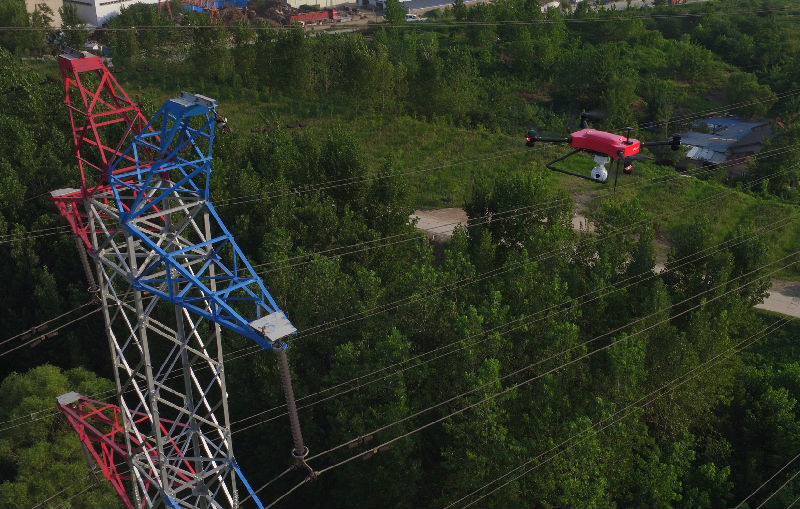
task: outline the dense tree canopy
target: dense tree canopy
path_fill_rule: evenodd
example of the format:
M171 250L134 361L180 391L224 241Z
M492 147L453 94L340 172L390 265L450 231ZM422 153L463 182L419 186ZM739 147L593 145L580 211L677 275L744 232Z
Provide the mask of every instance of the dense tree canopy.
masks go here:
M453 152L466 151L466 140L493 140L526 127L564 133L582 108L603 113L607 129L633 125L641 138L662 136L688 114L708 109L712 99L745 105L738 113L747 116L777 115L783 125L765 150L792 148L798 141L796 101L783 99L800 81L797 31L780 14L735 15L698 3L694 16L650 16L660 10L595 11L584 2L573 12L541 9L530 0L503 0L469 8L459 1L431 28L399 22L360 33L307 36L305 31L239 23L231 27L191 28L210 23L199 13L185 13L178 28L149 5L127 8L97 35L111 45L116 76L148 116L164 98L186 88L213 97L236 114L259 119L215 139L212 195L226 223L278 302L300 331L289 350L305 438L315 452L350 443L311 463L318 469L365 451L365 456L323 474L281 502L288 507L416 507L474 504L480 507L727 507L740 502L800 450L800 370L796 362L798 327L782 323L760 347L750 345L775 318L753 310L765 295L776 254L768 247L766 221L732 225L709 216L721 200L785 206L797 198L797 157L754 159L747 178L759 183L753 193L710 194L714 182L692 181L690 190L711 206L683 209L667 233L660 222L675 210L652 212L629 193L570 194L544 165L553 153L532 151L529 160L498 159L480 176L454 154L463 188L468 223L433 244L409 222L422 187L437 170L403 165L402 134L390 131L397 119L464 137ZM30 327L87 303L86 285L71 235L45 230L65 224L46 200L47 191L77 185L68 120L54 67L20 58L47 53L47 46L28 32L0 32L0 247L4 288L0 329L24 339ZM52 411L56 396L65 392L104 393L113 379L102 320L94 313L46 339L0 356L3 380L0 392L0 507L30 507L46 499L79 507L109 507L119 503L108 488L91 488L78 441ZM237 459L255 487L265 483L287 467L290 439L283 416L252 415L283 400L274 357L264 352L230 357L226 369ZM47 26L15 0L0 3L0 26ZM800 496L800 481L794 480L764 507L784 507ZM592 199L587 229L572 228L576 202ZM303 475L297 472L262 492L262 501L275 499ZM668 210L676 183L652 190ZM654 241L669 234L666 261L661 268ZM248 346L243 338L223 333L229 353ZM425 147L441 143L419 132L413 142ZM664 183L673 170L647 166ZM377 119L368 138L356 126ZM669 121L648 132L638 123ZM718 4L731 11L745 4L727 0ZM765 490L748 501L757 505L771 493ZM775 479L776 485L793 475L790 468ZM43 412L43 420L25 419L31 412ZM444 179L439 194L451 193Z

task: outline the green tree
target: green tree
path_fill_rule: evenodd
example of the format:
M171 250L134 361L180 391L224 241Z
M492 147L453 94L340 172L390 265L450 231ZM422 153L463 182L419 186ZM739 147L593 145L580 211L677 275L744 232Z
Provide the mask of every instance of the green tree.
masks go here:
M405 10L398 0L386 0L386 5L384 11L384 19L389 23L395 25L402 23L404 20Z
M455 19L460 22L466 20L467 10L464 0L454 0L452 10Z
M334 506L357 507L370 499L376 506L389 507L406 507L412 505L416 494L414 487L419 483L422 472L420 459L416 452L418 447L416 436L393 444L386 450L381 450L374 456L345 467L320 488L335 501ZM330 414L333 432L330 437L334 444L358 437L368 436L365 447L378 446L387 434L366 435L371 431L382 425L402 418L411 412L405 381L403 375L389 377L332 403ZM411 345L407 338L396 329L392 329L385 337L378 339L373 343L367 340L351 341L339 346L334 354L328 379L330 384L352 378L355 369L359 372L369 372L388 363L401 363L408 358ZM398 434L411 429L410 425L404 424L393 428L392 434ZM365 464L369 468L370 476L362 476ZM397 465L403 465L402 469L396 469Z
M752 366L746 367L734 390L729 406L721 410L723 435L732 445L731 471L734 484L734 500L741 500L757 489L765 477L764 472L777 472L800 447L800 410L797 403L800 375L800 366L796 363L783 366L758 368ZM800 483L795 481L790 483L770 501L769 507L782 507L788 505L800 495ZM793 471L787 468L774 481L778 487L791 476ZM752 501L755 507L774 490L762 490Z
M742 106L736 108L736 112L740 115L747 118L759 118L764 117L771 107L777 101L777 97L768 85L761 85L754 74L742 72L738 72L731 75L725 86L725 99L728 104L742 104Z
M471 220L483 223L479 229L487 229L492 233L493 244L506 251L526 247L533 255L561 245L572 236L571 219L571 205L568 199L549 186L546 174L540 171L534 171L509 175L502 175L492 180L484 179L478 180L473 188L473 193L465 208ZM554 206L543 206L554 202Z
M366 201L367 211L364 219L376 230L386 237L406 229L408 218L413 211L410 203L409 190L406 180L397 174L394 161L391 156L387 156L380 173L386 177L376 180L370 187Z
M83 48L88 38L88 31L85 25L78 16L77 11L77 7L73 4L68 2L58 9L62 22L62 28L65 33L64 39L64 43L74 48Z
M446 472L442 487L443 495L442 506L494 479L520 462L520 449L511 436L511 422L506 403L514 398L514 394L500 398L494 396L504 388L498 379L500 375L500 363L497 359L485 358L477 370L466 374L468 390L477 389L473 399L493 398L478 405L473 409L444 423L445 438L441 442L442 465ZM514 482L493 496L503 500L502 506L518 506L520 502L516 495L518 491Z
M797 144L800 139L800 125L790 126L779 132L776 137L766 142L762 150L765 155L755 154L754 159L754 164L748 168L748 176L753 182L753 189L762 191L767 190L771 193L785 199L795 201L800 194L800 154L787 149ZM780 157L768 157L774 151L779 151ZM764 185L766 180L769 185Z
M0 3L0 22L2 26L26 28L30 26L30 20L26 8L24 0L9 0ZM10 51L16 53L22 52L30 43L29 34L22 30L3 30L0 34L0 45Z

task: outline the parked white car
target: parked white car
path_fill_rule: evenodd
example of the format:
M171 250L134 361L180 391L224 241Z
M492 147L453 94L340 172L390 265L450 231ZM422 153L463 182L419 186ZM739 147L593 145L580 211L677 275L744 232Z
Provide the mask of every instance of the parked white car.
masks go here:
M405 21L408 22L427 22L429 18L422 18L417 15L417 14L406 14L405 17Z

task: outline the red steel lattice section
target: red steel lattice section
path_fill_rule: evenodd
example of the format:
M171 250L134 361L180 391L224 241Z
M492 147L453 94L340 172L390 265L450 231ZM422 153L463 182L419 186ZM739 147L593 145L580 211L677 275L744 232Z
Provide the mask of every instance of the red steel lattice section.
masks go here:
M70 51L59 56L58 60L64 85L66 101L72 129L73 145L81 176L81 190L61 190L52 194L51 200L87 248L91 250L87 219L79 204L92 196L99 194L109 195L109 167L119 158L124 159L116 165L115 172L125 172L137 164L134 158L122 153L130 140L144 129L148 121L106 67L101 58L91 54Z
M57 406L77 433L86 452L92 456L104 476L111 484L128 509L135 509L128 495L123 482L130 480L130 476L125 473L119 471L119 467L129 465L128 456L123 441L124 430L121 424L120 410L116 405L90 400L73 392L63 395L58 398Z
M122 422L122 413L119 406L86 398L75 392L71 392L58 397L57 407L66 418L78 435L85 450L95 460L103 475L111 484L128 509L135 509L129 497L123 482L130 480L129 471L130 459L124 444L125 431ZM156 461L159 456L154 445L143 441L133 433L128 433L133 449L132 454L145 453ZM145 423L149 418L145 413L137 412L133 424ZM159 424L163 433L167 435L167 427L175 423L162 419ZM183 459L183 467L192 474L196 473L188 460ZM188 475L179 473L178 476L185 481L191 479ZM173 449L179 451L174 441L170 441ZM150 478L155 480L155 475L151 472ZM124 466L125 470L121 472L119 468Z

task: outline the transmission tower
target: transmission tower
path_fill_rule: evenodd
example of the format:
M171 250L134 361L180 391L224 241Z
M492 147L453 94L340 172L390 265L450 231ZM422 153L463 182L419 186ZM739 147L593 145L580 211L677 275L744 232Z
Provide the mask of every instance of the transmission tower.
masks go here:
M98 57L71 51L59 57L82 188L54 190L51 199L73 228L90 285L102 305L119 403L115 405L94 401L74 392L59 396L58 407L78 433L88 457L93 459L129 509L159 506L195 508L239 507L238 487L242 486L261 505L239 468L233 455L221 337L222 327L246 337L277 354L283 387L289 407L295 464L305 466L306 453L294 403L284 338L297 332L270 295L218 215L208 196L217 101L188 92L166 102L149 123Z

